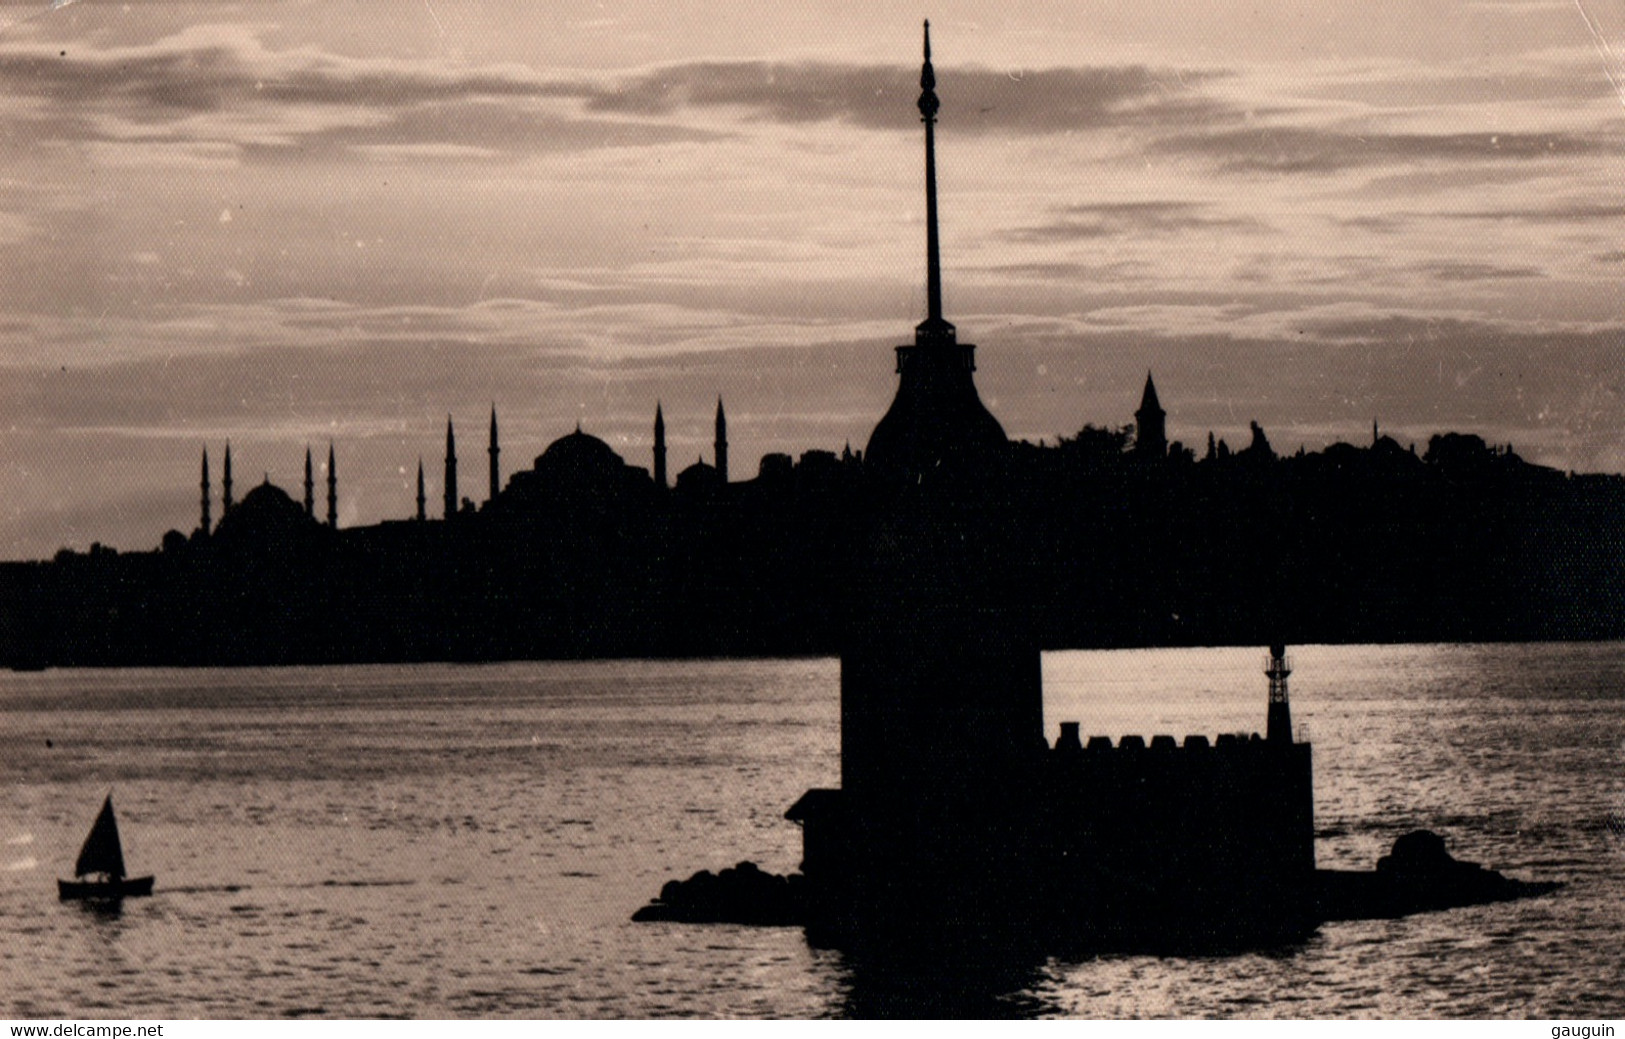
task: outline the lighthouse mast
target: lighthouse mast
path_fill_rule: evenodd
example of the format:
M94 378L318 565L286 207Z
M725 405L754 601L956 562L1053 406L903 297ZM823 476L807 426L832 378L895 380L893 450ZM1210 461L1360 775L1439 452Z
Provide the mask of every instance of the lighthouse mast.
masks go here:
M1266 739L1270 743L1292 743L1292 729L1288 693L1288 677L1291 673L1291 664L1286 654L1284 644L1272 644L1264 672L1269 680L1267 725Z

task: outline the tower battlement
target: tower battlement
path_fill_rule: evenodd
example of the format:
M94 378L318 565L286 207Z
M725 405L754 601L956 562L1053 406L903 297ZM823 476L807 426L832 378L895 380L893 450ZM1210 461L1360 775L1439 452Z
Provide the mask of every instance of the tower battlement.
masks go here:
M1086 743L1080 738L1078 722L1062 722L1060 735L1050 749L1052 756L1063 759L1073 755L1203 754L1217 751L1227 753L1256 753L1260 747L1268 745L1268 741L1258 733L1221 733L1211 740L1205 734L1186 734L1182 741L1169 734L1154 735L1148 743L1141 735L1123 735L1115 744L1111 736L1091 734Z

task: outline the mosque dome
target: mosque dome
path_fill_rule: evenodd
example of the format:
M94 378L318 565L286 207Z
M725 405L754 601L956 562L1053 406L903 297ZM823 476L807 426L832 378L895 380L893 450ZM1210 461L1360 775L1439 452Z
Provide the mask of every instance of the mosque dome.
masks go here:
M554 441L535 461L533 469L549 481L577 484L619 479L626 463L609 445L597 437L584 433L578 427L575 431Z
M267 481L251 489L221 520L216 531L216 537L230 543L253 544L265 546L291 545L320 527L287 492Z

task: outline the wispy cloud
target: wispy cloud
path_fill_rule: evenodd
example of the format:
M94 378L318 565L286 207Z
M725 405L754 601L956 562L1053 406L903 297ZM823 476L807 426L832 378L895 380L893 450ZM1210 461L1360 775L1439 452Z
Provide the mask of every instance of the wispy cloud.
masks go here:
M666 66L623 81L595 93L588 102L590 109L643 115L670 114L686 108L739 108L753 118L791 124L835 120L867 128L916 131L919 123L912 104L919 91L916 71L907 65L863 66L825 63L707 62ZM1109 127L1178 125L1228 116L1228 106L1199 93L1200 85L1223 76L1224 72L1123 66L1046 69L1013 73L974 68L944 69L939 76L945 121L951 114L954 133L1002 132L1060 134Z
M1625 218L1625 204L1574 200L1553 204L1450 212L1449 216L1461 219L1497 222L1512 222L1532 224L1613 223Z
M713 139L703 130L571 112L605 89L578 78L548 77L522 66L461 67L426 61L347 58L312 49L271 50L263 44L259 25L198 25L144 45L66 48L33 40L0 41L0 118L22 128L36 144L97 142L106 146L106 155L129 151L127 162L140 162L170 144L252 149L263 158L283 151L307 157L334 147L461 147L463 159L501 154Z
M1256 232L1269 230L1266 223L1251 216L1216 214L1211 207L1189 202L1161 200L1072 205L1058 211L1049 223L1010 230L1004 237L1017 242L1051 243L1135 235L1173 235L1191 231L1227 230Z
M1485 263L1443 261L1419 265L1418 273L1436 280L1450 282L1464 282L1507 279L1535 278L1544 277L1545 273L1538 268L1527 266L1509 266Z
M1421 163L1563 162L1585 157L1616 156L1625 150L1625 134L1603 132L1501 133L1393 133L1354 127L1343 129L1298 125L1279 125L1216 129L1172 134L1156 142L1152 149L1160 153L1205 158L1226 172L1280 175L1327 174L1360 168Z

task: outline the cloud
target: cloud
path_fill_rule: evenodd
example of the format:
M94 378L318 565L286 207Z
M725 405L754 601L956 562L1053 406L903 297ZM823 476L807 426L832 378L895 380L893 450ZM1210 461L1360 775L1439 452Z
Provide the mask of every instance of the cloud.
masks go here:
M1152 143L1157 153L1205 158L1230 173L1305 174L1330 174L1352 169L1414 163L1470 163L1568 161L1584 157L1615 157L1625 150L1625 137L1618 133L1559 131L1548 133L1394 133L1358 128L1342 129L1278 125L1216 129L1174 134Z
M1625 217L1625 204L1575 200L1551 205L1522 208L1508 207L1502 209L1451 212L1445 215L1461 219L1534 224L1594 223L1598 222L1615 223Z
M754 119L792 124L837 120L869 129L917 131L918 117L913 103L920 91L916 71L900 64L869 66L826 63L704 62L661 67L595 92L587 102L591 110L651 116L670 115L685 109L738 108ZM1006 72L971 67L939 71L938 91L943 103L941 120L959 134L998 133L1057 134L1110 127L1187 124L1227 116L1228 106L1198 94L1194 88L1224 74L1210 71L1159 69L1136 65Z
M1344 104L1359 103L1385 109L1408 110L1450 108L1488 104L1506 106L1529 102L1549 102L1572 106L1615 97L1608 79L1598 72L1592 51L1560 54L1567 61L1549 62L1543 67L1522 67L1516 62L1490 73L1477 66L1444 68L1408 66L1347 74L1332 73L1317 80L1302 95Z
M176 140L234 144L257 149L252 158L353 144L377 158L384 147L450 146L467 159L534 151L714 140L716 119L796 125L833 120L868 129L916 131L917 74L908 66L801 62L694 62L598 76L548 73L518 64L458 65L422 59L346 57L307 47L273 50L261 42L268 26L204 24L144 43L115 46L22 39L0 42L0 115L37 143L99 141L138 148ZM1061 134L1105 128L1161 127L1234 122L1230 106L1198 92L1224 73L1128 66L1007 72L976 68L954 69L943 88L944 117L958 134ZM705 115L710 127L684 124Z
M1525 266L1506 266L1484 263L1443 261L1419 265L1415 270L1423 276L1446 282L1464 282L1490 280L1545 277L1546 273L1537 268Z
M147 111L154 120L172 119L177 113L217 111L243 101L349 106L409 107L422 102L474 97L584 97L591 89L583 83L544 78L521 66L467 67L413 60L343 57L308 48L271 51L261 41L262 25L200 24L147 44L99 47L83 42L67 45L19 40L0 44L0 79L10 96L39 96L60 104L120 105Z
M1269 226L1253 217L1210 215L1209 207L1194 203L1162 200L1072 205L1060 210L1050 222L1009 231L1002 237L1012 241L1035 243L1050 243L1144 235L1174 235L1189 231L1229 230L1234 231L1265 231Z
M1338 218L1337 222L1343 226L1383 235L1396 234L1407 228L1408 222L1406 217L1395 214L1385 215L1365 215L1354 217Z
M164 148L178 141L218 148L242 146L249 157L268 158L281 152L305 158L352 145L380 158L379 147L428 149L423 154L477 158L526 151L593 148L717 139L714 132L569 111L604 89L581 79L548 77L518 65L467 67L418 60L345 58L308 48L270 51L258 38L263 28L251 25L202 25L141 45L101 47L10 40L0 45L0 118L38 146L56 142L101 142L108 163L131 166L158 158L163 165L192 164L193 159L164 156Z

